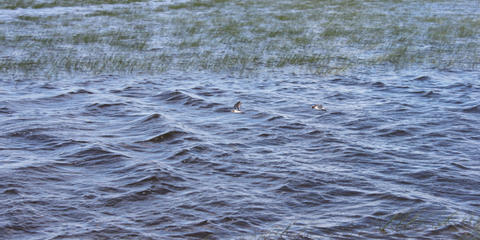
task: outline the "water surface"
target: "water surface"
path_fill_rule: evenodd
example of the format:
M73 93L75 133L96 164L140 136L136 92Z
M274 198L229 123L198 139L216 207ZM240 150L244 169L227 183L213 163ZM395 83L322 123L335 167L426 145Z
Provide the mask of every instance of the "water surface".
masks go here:
M479 239L480 173L480 94L479 49L480 25L477 1L289 1L232 1L218 0L190 1L108 1L83 1L40 1L0 3L0 131L0 238L11 239L467 239ZM231 110L236 101L242 101L243 114L233 114ZM328 111L315 111L312 104L323 104Z
M466 216L478 216L479 176L478 150L480 115L478 73L435 72L416 74L396 73L334 77L320 77L316 75L273 75L242 77L206 74L167 73L156 77L132 77L100 76L50 82L46 80L1 81L1 114L2 196L1 233L9 238L48 239L81 238L128 238L151 239L170 238L253 239L288 226L292 234L306 239L335 238L391 238L420 237L434 239L459 237L465 230L459 221ZM420 213L420 222L402 229L378 230L396 214ZM231 114L230 109L237 100L242 100L244 114ZM430 225L453 214L453 219L438 229ZM312 103L323 103L327 112L312 110Z

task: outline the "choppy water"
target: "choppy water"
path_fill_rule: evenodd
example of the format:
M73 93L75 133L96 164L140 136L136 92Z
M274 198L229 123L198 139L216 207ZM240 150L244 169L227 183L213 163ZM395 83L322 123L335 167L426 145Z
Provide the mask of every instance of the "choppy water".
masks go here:
M5 239L256 239L272 236L295 239L359 239L363 238L398 239L410 238L447 239L458 237L468 231L461 222L464 216L480 216L480 95L479 74L472 72L419 72L361 73L355 76L324 77L313 75L272 74L243 77L197 73L188 74L171 72L157 77L107 76L69 78L53 81L38 79L1 79L0 84L0 204L0 235ZM410 225L392 217L412 213L420 219ZM233 114L229 110L237 100L242 100L245 114ZM329 111L315 111L310 106L321 102Z

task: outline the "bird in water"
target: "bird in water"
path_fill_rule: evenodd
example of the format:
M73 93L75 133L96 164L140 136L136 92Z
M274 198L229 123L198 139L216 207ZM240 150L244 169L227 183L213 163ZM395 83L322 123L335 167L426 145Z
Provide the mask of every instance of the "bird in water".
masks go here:
M313 106L312 104L312 109L324 111L326 111L326 107L325 109L321 104L314 104Z
M233 106L233 110L232 108L231 112L236 113L243 113L240 109L241 103L242 105L241 101L239 101Z

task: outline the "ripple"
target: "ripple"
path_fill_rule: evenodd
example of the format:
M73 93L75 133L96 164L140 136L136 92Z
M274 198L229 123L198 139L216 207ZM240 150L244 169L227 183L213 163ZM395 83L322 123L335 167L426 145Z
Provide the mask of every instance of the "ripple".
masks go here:
M117 153L98 147L94 146L83 150L78 151L72 154L66 155L64 157L68 162L75 166L82 167L92 167L100 165L105 165L116 164L130 157L119 153Z
M463 112L470 113L480 113L480 105L476 105L476 106L469 107L462 109Z
M294 123L287 123L289 124L279 126L278 128L292 130L299 130L303 129L307 127L307 125L302 123L296 122Z
M201 73L176 73L168 71L160 76L94 76L87 79L61 80L47 88L41 88L43 82L19 83L12 87L8 81L2 81L0 112L0 163L1 215L5 217L0 227L8 239L46 237L89 239L160 239L164 238L195 239L263 238L256 233L282 231L291 225L281 238L296 239L297 233L311 234L310 239L434 238L428 235L429 227L417 229L415 234L378 231L378 225L407 210L426 210L434 219L446 209L455 209L460 215L475 212L478 207L478 168L476 164L478 135L478 88L474 84L476 79L465 72L461 75L433 72L409 72L407 76L396 73L350 76L340 76L334 80L318 75L280 75L230 76ZM249 102L244 115L230 114L231 107L237 98ZM329 112L310 111L308 102L330 103ZM437 234L436 238L448 238L447 229Z
M436 176L436 173L430 170L422 170L413 172L409 173L404 175L410 177L411 177L418 180L423 180L431 178Z
M0 114L12 114L16 112L7 107L0 107Z
M201 105L206 102L202 99L194 97L184 92L179 90L174 90L176 91L166 91L157 96L159 97L159 98L166 101L166 102L177 103L182 103L185 105L192 106L196 106Z
M432 79L428 76L420 76L413 79L415 81L425 81L430 80Z
M156 143L169 142L177 139L186 135L187 135L187 133L183 131L177 130L170 130L172 131L168 131L153 137L143 142L151 142Z
M157 119L161 119L163 118L161 114L155 113L153 114L152 114L146 117L141 120L144 123L149 122Z
M77 89L79 90L70 91L67 93L71 95L82 94L94 94L94 93L85 89Z
M88 108L96 109L96 108L100 109L109 108L115 108L119 106L126 106L126 104L124 103L96 103L89 105Z
M378 88L384 88L386 86L385 83L378 81L373 83L372 82L372 86Z
M412 134L408 131L400 129L382 129L377 131L381 133L377 136L384 137L400 137L411 136Z

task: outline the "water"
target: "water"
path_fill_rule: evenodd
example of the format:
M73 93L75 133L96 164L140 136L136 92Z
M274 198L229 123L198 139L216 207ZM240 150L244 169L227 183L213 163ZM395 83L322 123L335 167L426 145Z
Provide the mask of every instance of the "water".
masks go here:
M293 239L358 238L403 239L407 237L433 239L458 237L465 233L461 220L466 216L478 216L480 185L479 159L480 89L478 72L396 72L334 77L311 75L269 74L246 77L238 77L218 74L170 72L156 77L126 76L101 76L55 80L28 79L13 82L4 78L1 82L1 184L0 234L6 239L175 239L247 239L266 238L288 227L287 235ZM399 229L400 219L387 224L395 214L419 214L419 221ZM231 114L230 109L237 100L242 100L244 114ZM325 104L327 112L312 110L313 103ZM431 227L453 215L452 219L439 227Z
M0 239L460 239L480 239L480 41L478 1L270 1L207 0L197 1L108 1L119 3L37 0L30 3L19 1L0 3L0 219ZM242 115L230 111L237 101L242 101ZM312 104L322 104L328 111L312 110Z

